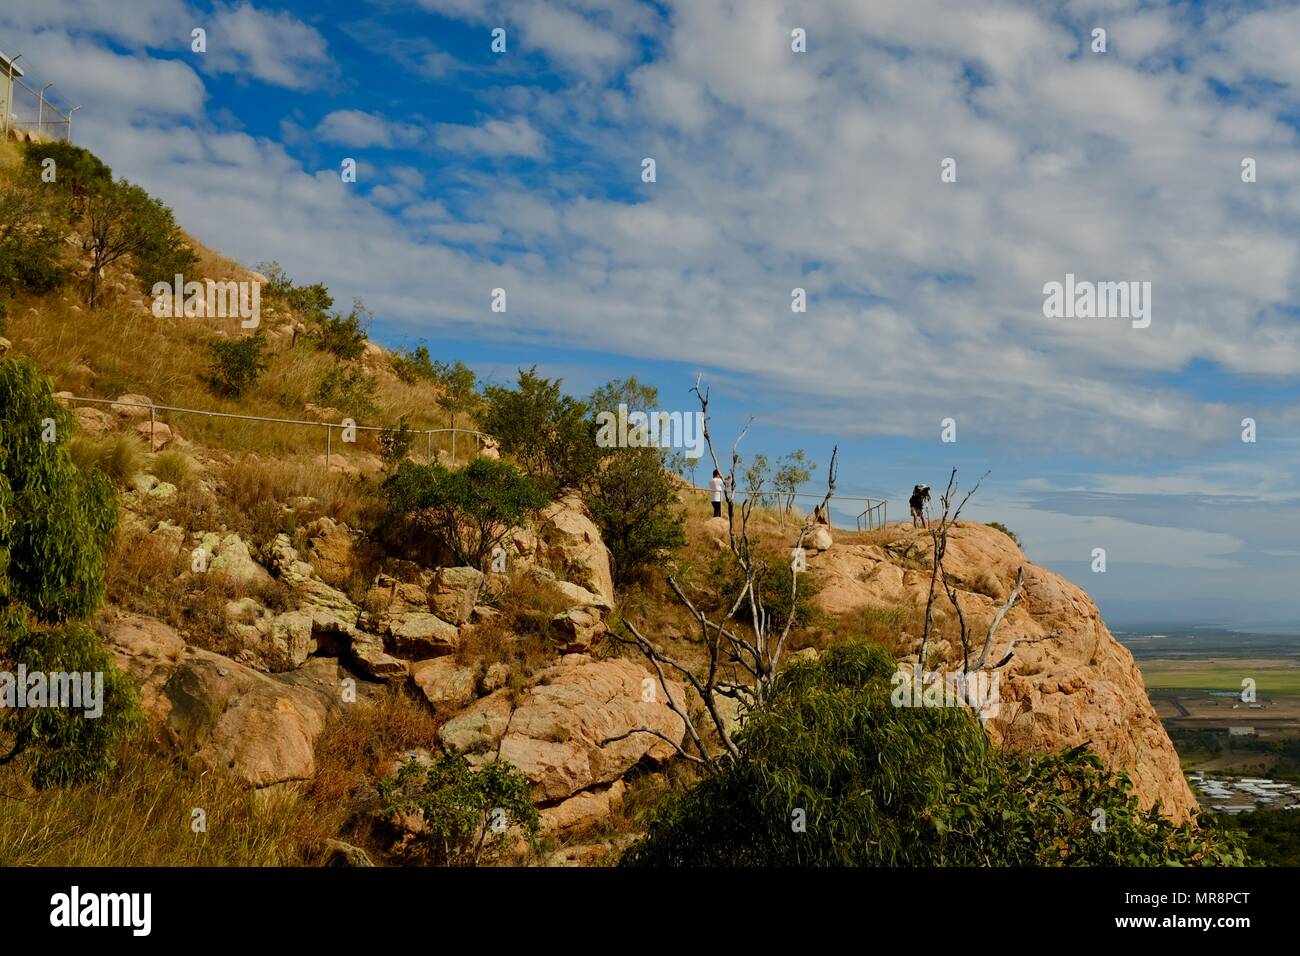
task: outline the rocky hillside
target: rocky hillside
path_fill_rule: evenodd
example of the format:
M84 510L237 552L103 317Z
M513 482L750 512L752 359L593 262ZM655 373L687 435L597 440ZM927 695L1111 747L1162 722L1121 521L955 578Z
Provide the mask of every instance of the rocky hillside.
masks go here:
M184 773L225 778L259 797L301 800L298 816L333 801L347 804L337 835L366 846L335 845L341 860L395 862L425 824L417 815L384 815L381 794L402 765L459 753L474 767L500 757L522 771L541 817L542 850L522 859L550 864L608 863L637 834L639 815L684 772L671 747L686 734L644 661L608 636L621 620L633 620L687 661L699 659L689 620L665 585L663 566L616 592L609 551L581 498L566 495L509 532L498 570L461 566L435 546L398 553L386 541L380 478L396 465L372 433L325 461L319 428L250 426L240 420L166 414L152 425L143 404L166 405L336 423L346 414L390 427L437 428L474 421L447 403L444 386L410 372L410 358L365 342L358 355L343 357L320 345L321 316L308 328L288 292L266 298L264 374L238 397L212 392L212 344L245 336L228 322L154 318L134 276L121 267L108 274L100 310L77 305L75 289L14 298L1 350L34 361L75 411L74 460L109 472L121 490L122 517L105 570L109 602L95 624L118 662L139 686L149 728L142 742ZM1139 672L1082 589L1028 562L1009 536L963 521L951 533L946 569L974 632L981 635L1023 566L1025 589L1000 630L996 655L1021 638L1001 685L1001 708L986 729L1010 747L1044 751L1088 743L1109 767L1129 772L1141 802L1181 822L1195 807L1173 749L1148 701ZM930 536L903 524L855 534L819 526L806 542L821 620L801 622L791 648L808 657L834 642L866 638L884 643L903 664L914 662L930 575ZM725 520L706 520L707 505L683 488L689 544L664 563L704 605L728 583L713 561L727 533ZM759 512L759 539L780 560L800 519ZM359 742L349 778L321 783L323 756L343 736ZM953 616L941 599L932 667L959 661ZM199 274L269 282L199 247ZM467 449L430 444L398 453L464 467ZM366 715L406 708L402 733L369 726ZM73 396L93 396L116 404L76 405ZM314 862L322 857L311 848L286 858ZM498 457L491 440L473 453Z
M1144 808L1159 801L1165 814L1181 822L1196 808L1194 798L1181 771L1177 755L1146 694L1143 679L1129 651L1112 637L1092 600L1080 587L1030 562L1006 534L984 525L961 521L951 530L944 568L958 589L963 612L981 643L988 623L1013 588L1018 568L1024 567L1024 585L1020 598L998 630L992 659L1000 659L1014 638L1029 642L1019 644L1001 682L1001 708L985 725L994 738L1014 746L1044 752L1088 743L1108 767L1127 771ZM927 561L932 548L927 532L901 524L891 526L873 542L852 543L853 536L810 559L809 566L824 581L816 603L826 611L842 614L880 606L924 607L931 578ZM934 645L935 656L949 665L960 665L961 650L950 637ZM949 606L941 599L940 614ZM902 655L910 664L916 657Z

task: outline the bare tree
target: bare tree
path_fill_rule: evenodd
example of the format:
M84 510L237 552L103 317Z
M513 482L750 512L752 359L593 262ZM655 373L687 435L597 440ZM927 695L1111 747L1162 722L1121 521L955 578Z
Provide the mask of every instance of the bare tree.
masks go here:
M630 620L623 623L628 636L613 634L614 639L637 647L653 667L669 708L684 721L687 746L682 746L657 730L639 727L605 742L609 743L639 733L649 733L670 742L684 759L711 769L720 761L740 756L724 715L723 699L733 700L742 711L762 706L771 691L796 614L799 574L805 571L803 541L817 524L812 516L805 521L790 557L790 609L779 629L765 604L760 580L768 567L749 537L749 522L758 496L749 496L736 508L736 471L741 460L737 447L749 429L750 419L732 445L730 465L724 482L729 548L743 575L741 590L725 615L715 620L697 608L673 576L668 576L669 587L696 622L709 657L702 677L651 641ZM669 671L681 678L698 696L721 745L721 752L709 749L686 700L679 700L670 688ZM722 472L709 426L709 394L698 378L692 390L700 404L703 420L703 436L716 469ZM836 486L837 448L832 452L825 498L813 514L826 513Z
M1024 575L1023 565L1018 569L1015 583L1006 601L999 607L988 627L978 656L972 661L972 637L955 586L950 583L944 572L949 533L966 504L979 488L988 472L953 506L957 489L955 467L950 474L946 489L940 500L943 510L938 522L930 522L929 530L932 541L932 566L922 636L915 669L915 680L922 680L932 633L934 629L934 607L937 589L942 589L956 613L962 650L962 667L958 682L965 703L982 716L988 700L981 699L980 681L971 681L970 675L996 672L1012 661L1016 644L1031 644L1054 639L1060 635L1056 631L1039 638L1012 638L1004 655L994 663L988 663L996 633L1010 610L1016 603L1023 589Z

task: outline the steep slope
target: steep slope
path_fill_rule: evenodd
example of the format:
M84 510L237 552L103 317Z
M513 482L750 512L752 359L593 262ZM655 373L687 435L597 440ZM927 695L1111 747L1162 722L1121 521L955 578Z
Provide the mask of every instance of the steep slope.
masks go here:
M991 659L1000 659L1016 639L1015 654L1000 680L1001 707L985 725L993 738L1014 747L1046 752L1087 743L1109 768L1127 771L1144 808L1159 801L1163 813L1176 821L1184 821L1197 805L1180 769L1178 757L1147 696L1143 680L1130 652L1112 637L1092 599L1080 587L1030 562L1008 536L988 526L962 521L952 528L944 567L956 588L978 652L991 619L1014 585L1018 568L1024 567L1023 593L996 633ZM870 536L839 535L831 549L809 558L809 567L823 583L815 603L825 611L844 614L882 605L924 608L930 580L931 541L926 531L899 524ZM962 653L954 614L942 594L935 605L942 624L929 667L959 667ZM919 633L898 641L897 650L914 662Z

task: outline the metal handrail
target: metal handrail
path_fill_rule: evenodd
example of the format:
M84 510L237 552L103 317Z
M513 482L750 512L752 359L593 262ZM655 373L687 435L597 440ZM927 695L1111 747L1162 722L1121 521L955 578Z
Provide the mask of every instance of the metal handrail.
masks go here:
M879 527L883 528L887 521L887 500L867 498L868 507L856 517L857 531L862 531L864 518L866 520L867 530L873 530ZM879 512L879 524L875 522L874 512Z
M346 425L329 422L285 419L187 408L160 404L100 399L65 394L59 397L66 400L121 407L148 408L150 416L150 450L154 443L154 428L157 410L195 414L213 417L284 424L324 427L327 431L326 464L328 469L332 454L332 430L350 428L357 431L390 432L400 430L394 427L353 425ZM457 433L473 434L476 440L476 454L482 447L484 439L493 440L491 436L476 430L448 427L432 429L410 429L414 434L424 434L426 438L426 458L432 462L432 438L434 434L451 432L452 436L451 461L456 461L455 440Z

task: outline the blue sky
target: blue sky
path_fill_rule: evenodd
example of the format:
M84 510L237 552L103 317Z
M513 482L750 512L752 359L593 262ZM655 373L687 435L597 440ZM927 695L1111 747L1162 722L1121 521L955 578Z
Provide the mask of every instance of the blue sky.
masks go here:
M493 382L534 363L578 393L630 373L657 385L666 410L687 410L696 373L712 384L716 435L729 437L756 415L742 449L774 457L804 447L823 470L833 444L841 446L841 493L888 496L900 516L913 482L940 486L955 465L964 483L991 472L969 515L1017 529L1031 558L1082 583L1116 627L1137 621L1300 625L1300 487L1300 340L1296 292L1300 255L1300 7L1263 2L1202 4L1084 0L1053 3L824 0L816 3L463 0L213 3L178 0L11 0L0 9L0 46L77 114L75 139L168 202L194 236L248 265L275 258L299 281L325 280L341 303L359 294L378 315L371 336L386 346L427 344L438 358L461 358ZM1070 274L1092 281L1151 281L1152 324L1140 329L1124 318L1045 318L1042 286ZM807 313L790 311L793 287L807 289ZM342 159L358 161L358 182L340 181ZM957 420L957 443L940 441L942 419ZM488 308L495 287L507 289L506 314ZM1244 417L1257 421L1258 442L1240 441ZM657 182L641 182L642 158L655 158ZM807 31L807 53L791 52L793 28ZM943 159L956 159L957 182L940 182ZM1108 552L1105 575L1089 568L1096 547ZM1242 158L1256 160L1257 181L1242 182ZM506 29L506 53L490 50L495 27ZM195 27L206 30L207 52L190 50ZM1096 27L1107 30L1105 54L1090 50Z

